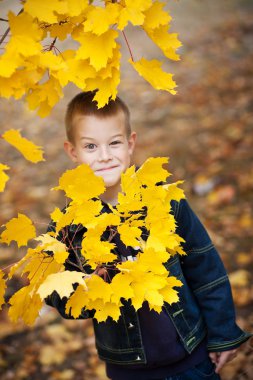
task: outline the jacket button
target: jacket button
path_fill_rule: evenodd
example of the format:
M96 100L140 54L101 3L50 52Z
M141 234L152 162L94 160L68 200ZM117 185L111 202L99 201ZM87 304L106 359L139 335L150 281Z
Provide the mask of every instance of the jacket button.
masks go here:
M140 361L141 359L142 358L138 355L135 360L136 361Z
M134 328L134 325L130 322L128 326L128 329L130 329Z

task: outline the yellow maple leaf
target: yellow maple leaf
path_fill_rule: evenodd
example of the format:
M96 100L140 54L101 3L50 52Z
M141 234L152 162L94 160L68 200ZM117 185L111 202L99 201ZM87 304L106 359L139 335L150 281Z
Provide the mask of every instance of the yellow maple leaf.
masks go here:
M94 318L96 318L98 322L102 322L107 320L106 319L110 316L113 320L118 321L118 320L120 316L120 309L121 303L120 305L116 303L110 302L108 302L104 303L101 299L97 299L93 301L90 301L90 307L95 309L96 311Z
M89 6L89 0L81 0L83 1L77 0L67 0L68 10L68 14L72 17L82 16L83 14Z
M169 92L174 95L177 92L173 89L177 86L176 85L175 81L172 79L173 75L169 73L164 72L161 67L162 63L157 60L153 60L149 61L143 58L138 61L134 62L130 59L129 61L135 69L139 74L141 76L149 82L155 89L160 90L164 90Z
M1 310L3 305L5 302L4 296L6 287L6 282L4 278L5 274L4 272L0 270L0 310Z
M136 167L133 165L132 165L123 173L121 175L121 189L123 193L126 193L131 192L132 195L134 195L140 191L140 184L137 178L136 173Z
M50 216L53 222L57 223L64 214L57 206L52 213L51 212Z
M103 207L102 202L99 200L88 200L81 203L77 203L71 202L71 203L67 209L67 212L70 212L73 216L73 223L76 224L81 224L84 226L88 225L88 224L93 222L93 220L97 218L97 217L100 213Z
M81 164L74 169L68 170L60 177L59 182L59 186L54 188L54 190L61 190L65 191L67 197L71 198L77 203L81 203L86 200L97 197L105 191L104 182L102 178L95 175L91 168L85 164Z
M95 93L94 99L97 103L97 107L100 108L105 106L109 101L110 100L115 100L117 93L117 87L119 83L119 72L116 68L112 68L113 76L108 78L102 79L99 77L97 77L93 79L87 79L86 84L86 90L89 91L97 90L96 95Z
M33 239L36 235L36 231L32 221L25 215L19 213L17 218L13 218L8 222L5 225L5 230L1 233L0 238L0 242L8 244L12 241L16 241L19 247L27 244L28 240Z
M94 269L99 265L101 265L105 263L112 262L116 259L117 259L117 255L111 252L115 247L115 244L111 243L107 241L100 241L100 235L99 235L95 232L96 236L95 238L91 237L88 237L86 233L86 235L82 242L82 248L81 253L88 262L92 269Z
M162 202L157 202L158 204L153 203L153 207L151 203L147 207L146 225L149 230L153 227L156 228L167 229L170 231L175 231L175 227L176 225L174 217L170 214L171 208L171 207L170 203Z
M149 304L151 309L154 306L162 306L163 304L163 296L156 290L147 290L145 294L145 299Z
M4 172L10 169L9 166L5 165L0 163L0 192L3 192L5 188L6 184L6 183L9 179L9 176Z
M181 42L178 38L178 34L176 33L169 33L168 31L168 27L163 25L158 26L160 27L154 29L146 28L145 30L151 39L163 52L166 57L173 60L178 61L180 58L179 54L175 53L177 49L182 46Z
M26 100L28 103L30 109L35 109L39 107L38 112L39 116L44 117L50 112L52 108L59 100L63 95L62 88L58 80L55 76L51 75L49 79L45 83L41 84L37 84L32 87L32 91L26 96Z
M61 212L57 207L52 214L51 212L51 217L54 222L56 223L55 230L55 237L59 231L64 227L68 225L72 224L73 220L75 216L73 212L70 212L69 208L66 208L66 212L65 213Z
M141 236L142 230L137 227L133 227L130 225L125 223L118 227L118 231L120 235L121 239L126 246L133 246L131 247L139 246L140 244L139 239Z
M54 292L55 290L61 298L65 297L69 297L73 290L73 284L77 283L85 286L85 282L83 278L84 277L84 273L73 271L62 271L64 272L54 273L49 275L39 287L37 292L40 296L42 300Z
M160 226L154 225L150 227L150 234L147 240L146 245L147 248L152 248L156 251L162 251L166 250L166 248L174 250L179 244L173 233L169 230L165 229L167 228L163 226L162 231Z
M38 41L42 38L43 32L43 31L39 26L39 25L36 21L32 16L25 12L20 13L19 15L15 15L11 10L8 14L9 24L11 32L11 36L27 38L32 41Z
M33 325L36 319L39 315L39 312L42 306L42 302L40 298L36 293L31 295L32 291L32 285L27 286L22 288L13 295L8 302L10 303L10 307L8 313L10 320L15 323L21 318L25 323L29 325Z
M184 181L178 181L176 182L171 184L167 184L163 186L167 193L166 200L168 202L172 201L170 200L180 201L181 199L185 199L185 195L183 189L178 188L178 185L180 185L184 183Z
M154 273L158 274L163 275L167 273L167 271L163 263L167 262L170 256L168 252L164 251L155 251L154 249L150 248L145 248L144 252L139 255L139 261L141 265L145 271L151 271Z
M66 313L70 313L74 318L78 318L79 317L81 313L83 308L86 308L89 303L89 300L87 288L81 285L78 285L78 286L74 292L69 298L66 304L66 305L65 309Z
M64 41L67 37L73 30L75 26L73 23L69 22L61 23L53 24L48 27L48 31L50 32L50 36L53 38L59 38L59 40Z
M65 70L66 66L66 62L65 61L61 55L57 56L51 51L43 51L38 55L37 64L41 69L49 71L49 75L54 75L54 73L60 71ZM51 82L50 81L46 81L47 85Z
M113 4L109 3L108 5L107 3L105 8L98 6L91 5L87 10L86 17L87 18L83 25L83 28L84 32L91 32L95 34L100 35L106 32L112 24L116 24L118 20L119 11L119 7L118 7Z
M49 275L57 273L63 270L63 265L58 263L57 262L52 255L47 254L41 251L43 247L39 246L32 250L33 252L23 270L22 275L27 272L27 278L30 282L32 289L31 291L34 295L39 287Z
M126 273L120 272L114 276L111 283L110 284L112 291L111 300L116 304L120 302L121 297L122 297L127 300L134 296L134 294L133 289L131 285L133 280L131 276L130 276Z
M25 138L23 138L18 130L17 130L12 129L7 131L2 135L3 139L20 151L25 158L30 161L34 163L41 162L39 161L44 161L42 148L36 145L32 142Z
M64 263L68 256L69 254L66 245L48 234L43 234L38 237L34 240L40 241L42 243L41 245L43 250L48 251L52 251L54 255L54 259L57 263L61 264Z
M109 30L102 34L98 35L88 32L84 33L80 30L72 33L72 37L79 42L81 45L76 53L76 59L89 59L91 64L97 71L106 66L108 61L113 55L113 50L116 46L116 39L118 36L118 32L115 30Z
M166 212L170 211L170 203L168 202L167 201L166 197L168 196L168 192L164 187L160 186L154 186L151 185L149 186L141 189L142 200L149 209L159 208L160 209L164 207L165 209L166 207Z
M103 300L104 303L109 302L110 302L112 294L112 290L110 284L106 282L99 276L95 274L93 274L89 279L88 277L86 284L87 284L88 292L89 299L93 301L99 298L99 299Z
M56 0L42 0L44 1L40 3L38 7L38 1L36 0L26 0L24 7L25 12L26 12L32 16L36 19L37 18L41 21L43 21L49 23L57 23L58 21L57 14L63 14L68 12L68 7L66 1Z
M154 1L150 8L145 11L144 10L145 19L143 25L144 28L153 29L157 28L161 25L168 25L172 18L168 13L168 12L164 11L163 8L164 7L166 3L165 2L161 2L156 0L157 1Z
M140 199L140 197L137 192L137 196L135 197L131 197L131 195L129 192L126 194L119 193L118 195L118 199L117 210L123 217L127 217L131 216L134 211L140 211L144 205L143 204Z
M121 7L118 20L118 30L122 30L127 26L128 22L130 22L134 25L142 25L145 19L145 16L144 11L147 11L152 5L152 1L150 0L125 0L123 8L121 4L118 5Z
M96 217L91 223L87 224L87 226L88 230L85 236L88 237L92 238L97 238L97 237L102 235L102 234L106 229L107 227L112 226L117 226L121 223L120 218L120 216L113 213L102 213L102 214Z
M170 174L167 170L163 169L162 165L167 164L169 160L168 158L164 157L158 157L154 158L152 157L148 159L144 162L144 163L138 170L136 174L138 178L138 179L143 185L152 186L156 185L157 183L166 181L167 178Z
M8 44L5 51L5 53L1 56L0 57L0 69L1 77L8 78L12 77L11 76L23 62L23 58L18 54L17 50L11 49L10 48Z
M30 87L35 82L41 79L41 73L36 71L37 70L28 66L26 68L24 67L22 71L16 67L14 70L17 70L8 78L0 77L0 94L5 97L13 96L15 99L19 99L19 98L27 93Z
M8 279L11 279L13 277L14 273L16 273L20 267L34 255L34 250L32 249L28 249L28 250L24 257L12 266L8 274Z
M161 289L160 288L160 293L163 297L165 302L171 304L179 301L178 292L174 287L176 287L177 288L182 286L183 284L182 282L175 277L173 276L168 276L166 282L167 280L167 283L165 287Z
M54 76L58 79L60 84L64 86L69 82L73 82L75 85L84 90L86 87L86 80L88 79L95 78L97 75L95 68L91 66L88 59L77 59L74 50L66 51L62 54L65 64L64 69L54 72Z

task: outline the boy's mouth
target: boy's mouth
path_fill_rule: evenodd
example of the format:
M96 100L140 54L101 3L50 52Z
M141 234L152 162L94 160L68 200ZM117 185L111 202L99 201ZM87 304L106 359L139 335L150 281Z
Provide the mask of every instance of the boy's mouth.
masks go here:
M105 168L97 169L96 172L98 172L107 171L115 168L118 166L114 165L116 166L112 166Z

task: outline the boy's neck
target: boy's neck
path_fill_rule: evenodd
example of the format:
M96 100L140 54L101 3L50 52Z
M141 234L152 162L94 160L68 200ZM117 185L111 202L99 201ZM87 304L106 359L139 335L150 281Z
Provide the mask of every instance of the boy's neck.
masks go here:
M110 187L109 189L108 187L105 192L100 196L100 198L103 202L111 205L114 206L118 203L118 193L120 192L120 188L119 191L111 191Z

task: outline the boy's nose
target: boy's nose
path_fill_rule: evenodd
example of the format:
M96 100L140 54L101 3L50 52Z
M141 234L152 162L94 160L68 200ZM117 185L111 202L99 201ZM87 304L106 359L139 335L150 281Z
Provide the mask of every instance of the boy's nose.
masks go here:
M99 160L102 161L107 161L111 159L112 157L111 153L108 147L101 147L100 149Z

